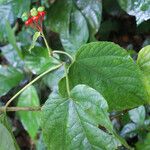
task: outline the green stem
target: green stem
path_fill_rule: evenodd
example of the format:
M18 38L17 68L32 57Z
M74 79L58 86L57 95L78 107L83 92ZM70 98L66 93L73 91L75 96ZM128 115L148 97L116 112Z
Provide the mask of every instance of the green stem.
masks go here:
M18 95L19 95L26 89L35 82L42 77L48 73L61 67L63 64L60 64L56 66L49 69L38 76L30 82L18 92L6 103L5 108L6 110L8 106Z
M55 54L53 53L59 54L63 54L69 57L72 62L73 62L73 57L69 54L63 51L58 51L56 50L51 53Z
M45 44L47 48L49 57L51 57L51 52L52 50L49 46L47 41L43 32L41 34L44 40Z
M70 90L69 83L68 74L67 65L65 64L64 66L65 70L66 82L66 88L68 96L69 98L70 96Z

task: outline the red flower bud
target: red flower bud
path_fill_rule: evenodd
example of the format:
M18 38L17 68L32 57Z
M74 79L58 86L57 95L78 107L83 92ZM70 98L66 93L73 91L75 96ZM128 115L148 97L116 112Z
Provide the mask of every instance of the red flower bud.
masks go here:
M38 12L38 16L39 15L42 17L44 17L46 13L45 11L41 11L43 12Z
M33 16L32 19L33 21L38 22L39 18L39 16Z
M32 25L31 24L33 21L30 17L25 23L26 26Z

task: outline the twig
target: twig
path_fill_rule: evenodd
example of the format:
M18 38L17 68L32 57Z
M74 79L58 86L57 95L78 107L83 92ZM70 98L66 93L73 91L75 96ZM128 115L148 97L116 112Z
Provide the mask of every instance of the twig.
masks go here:
M127 109L122 111L122 112L119 112L116 114L115 115L112 115L110 117L111 120L115 119L114 119L124 115L124 114L131 110L131 109ZM133 109L133 108L132 108Z
M40 111L41 109L41 107L40 106L34 107L7 107L7 109L4 105L3 107L0 107L0 112L6 112L4 111L10 112L17 111ZM6 109L7 110L5 110L5 109Z

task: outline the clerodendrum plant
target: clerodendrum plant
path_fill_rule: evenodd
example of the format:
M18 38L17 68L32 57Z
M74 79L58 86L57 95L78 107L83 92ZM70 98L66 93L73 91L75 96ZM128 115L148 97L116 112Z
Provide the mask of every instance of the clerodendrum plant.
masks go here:
M109 118L109 112L116 111L124 111L150 102L149 97L150 80L149 75L150 49L149 45L140 52L137 63L133 61L133 60L125 50L119 46L111 42L94 42L84 45L80 48L78 50L75 56L71 56L70 54L63 51L55 51L50 48L45 38L42 27L43 20L46 13L43 7L39 7L38 10L32 9L29 15L25 13L22 18L26 26L29 26L37 30L33 37L33 42L29 50L31 53L37 39L40 36L44 39L47 49L48 56L51 61L50 67L46 70L42 71L42 73L30 82L17 93L6 103L5 107L1 107L4 113L1 118L0 130L3 130L3 135L0 141L0 145L5 145L6 139L10 141L9 148L12 150L18 149L12 134L8 136L7 132L10 130L5 115L7 111L40 111L41 113L40 118L41 116L40 126L42 129L44 141L49 150L73 150L77 149L86 150L114 150L123 144L128 150L132 148L114 131L113 126ZM22 101L29 96L26 91L28 90L34 94L35 92L32 84L45 75L60 68L64 68L64 76L60 81L58 85L59 89L51 93L45 104L41 107L8 107L11 102L19 95L22 94L22 98L19 99L18 106L23 106ZM38 126L39 122L35 121L32 127L28 126L26 120L23 120L23 124L25 124L25 128L34 139L35 135L30 129L31 127L34 131ZM59 55L66 55L67 58L65 62L60 59ZM24 117L28 117L27 112L23 112ZM37 117L36 113L34 117Z

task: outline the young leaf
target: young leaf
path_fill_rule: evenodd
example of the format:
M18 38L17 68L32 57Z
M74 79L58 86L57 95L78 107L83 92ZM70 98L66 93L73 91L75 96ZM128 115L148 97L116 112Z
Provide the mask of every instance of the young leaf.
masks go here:
M147 47L142 48L138 54L137 64L138 64L140 68L143 73L145 86L150 97L150 89L149 91L150 87L150 44L149 46L145 46Z
M33 53L27 53L25 56L25 60L24 58L25 64L25 66L29 69L30 69L31 72L35 74L40 74L42 73L51 67L53 67L55 65L59 64L58 60L57 62L56 59L53 58L48 56L47 49L40 47L34 47L33 51L31 52Z
M22 80L23 76L23 74L21 72L10 66L6 67L0 65L0 86L1 84L0 89L0 96L4 95L5 94L12 88L18 85L21 80Z
M126 11L129 15L132 15L136 17L136 21L138 25L144 21L150 19L150 14L149 16L150 10L150 0L118 0L119 3L122 9Z
M140 70L129 55L124 49L117 45L113 43L109 42L94 42L85 45L81 47L78 51L74 62L69 69L69 81L71 89L78 84L85 84L95 89L103 95L106 99L109 105L110 111L115 110L122 110L138 106L146 102L148 98L147 93L143 84L142 80L142 76ZM60 81L60 93L64 95L66 94L65 87L65 80Z
M39 121L40 113L38 112L20 112L22 111L18 112L18 114L22 123L24 127L32 138L33 139L34 139L36 135L39 128L40 120ZM17 106L25 107L40 106L39 101L39 99L35 88L33 87L35 86L31 86L27 88L20 96L18 101Z
M29 48L29 52L31 52L31 51L34 47L38 38L39 38L41 34L39 33L41 32L35 32L35 34L33 36L33 40L31 46Z
M129 113L130 119L139 126L142 126L144 123L146 114L145 109L145 107L144 106L140 106L140 107L130 110Z
M44 139L47 145L48 149L52 150L61 149L80 149L85 150L100 149L115 150L120 144L120 143L113 133L113 128L110 120L107 113L108 107L106 100L98 92L91 88L85 85L76 85L71 92L70 98L64 98L58 95L51 95L44 105L42 109L42 126ZM100 129L97 127L100 126Z

